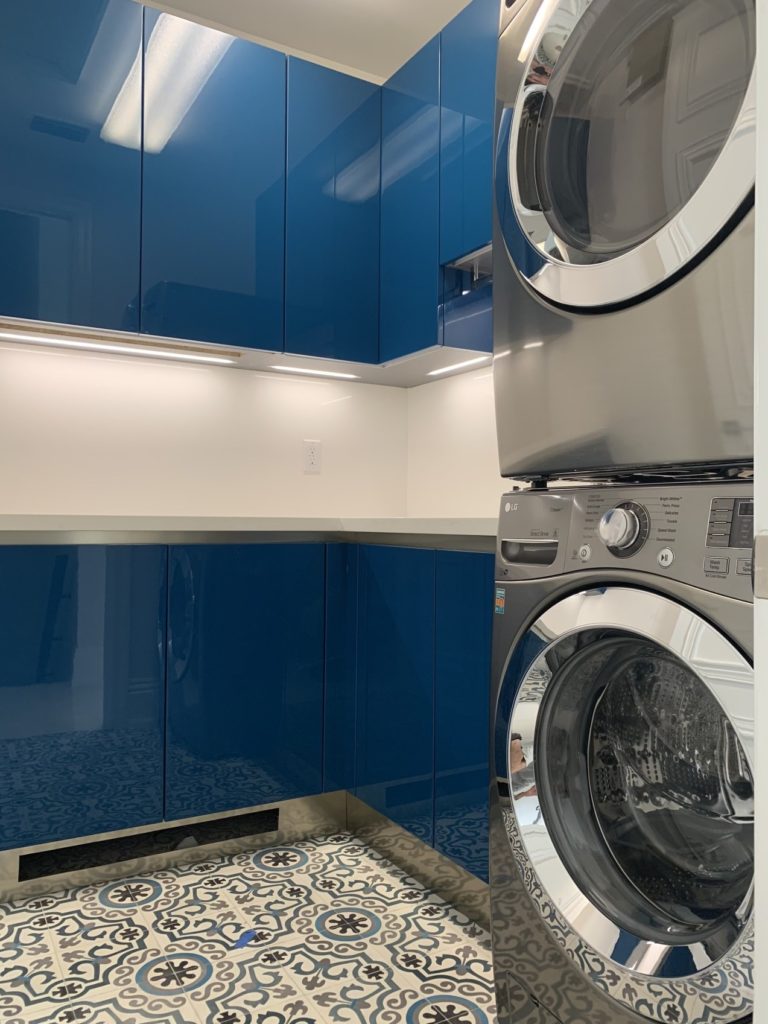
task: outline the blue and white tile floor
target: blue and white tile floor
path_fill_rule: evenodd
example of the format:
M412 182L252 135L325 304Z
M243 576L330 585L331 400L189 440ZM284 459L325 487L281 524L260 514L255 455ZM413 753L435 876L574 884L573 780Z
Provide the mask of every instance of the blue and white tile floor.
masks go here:
M303 1024L493 1024L495 1017L489 935L477 925L414 881L355 836L345 833L203 862L126 880L78 888L0 906L0 1024Z

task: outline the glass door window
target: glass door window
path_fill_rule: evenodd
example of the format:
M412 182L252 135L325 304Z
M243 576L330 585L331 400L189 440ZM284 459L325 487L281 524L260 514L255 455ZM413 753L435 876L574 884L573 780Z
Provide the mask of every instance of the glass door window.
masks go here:
M754 116L755 0L542 0L516 56L527 68L516 103L506 171L517 219L524 238L542 259L529 279L553 300L585 304L563 270L605 264L638 253L641 259L623 263L624 282L602 274L602 284L587 287L587 298L595 305L625 301L633 292L645 292L676 272L701 252L748 200L754 181Z
M660 595L618 587L573 594L545 613L529 632L545 645L526 665L513 657L505 684L515 694L506 738L509 793L526 866L577 940L586 942L611 964L651 978L685 978L709 969L750 940L754 862L754 819L752 669L745 657L714 628L687 609Z

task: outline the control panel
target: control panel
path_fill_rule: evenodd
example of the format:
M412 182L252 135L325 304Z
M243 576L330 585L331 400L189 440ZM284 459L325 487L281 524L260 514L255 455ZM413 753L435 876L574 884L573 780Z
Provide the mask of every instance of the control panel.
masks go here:
M636 571L667 577L742 600L752 600L752 547L754 531L754 507L751 483L697 484L699 485L566 487L556 491L521 491L502 498L498 552L497 578L501 580L532 579L578 571L607 569Z

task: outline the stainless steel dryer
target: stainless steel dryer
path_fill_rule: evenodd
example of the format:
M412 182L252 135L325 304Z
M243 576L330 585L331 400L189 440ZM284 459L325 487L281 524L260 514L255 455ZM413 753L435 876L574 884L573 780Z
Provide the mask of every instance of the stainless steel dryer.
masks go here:
M615 478L651 467L713 467L750 461L752 450L755 115L755 0L503 0L497 86L497 150L495 174L494 311L496 405L502 475L524 479L574 475Z
M753 648L751 558L754 504L748 484L578 487L510 494L503 499L498 548L494 659L490 885L499 1024L728 1024L751 1019L753 975Z

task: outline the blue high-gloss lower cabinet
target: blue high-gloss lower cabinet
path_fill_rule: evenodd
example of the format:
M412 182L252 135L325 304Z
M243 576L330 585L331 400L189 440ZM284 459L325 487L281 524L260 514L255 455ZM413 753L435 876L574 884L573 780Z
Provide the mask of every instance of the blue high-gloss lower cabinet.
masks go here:
M166 548L151 546L94 546L0 547L0 848L12 848L127 828L159 821L163 818L164 658Z
M494 555L438 551L436 577L435 692L435 848L487 882L488 867L489 705L491 642L494 578Z
M142 7L131 0L79 0L74 4L45 0L2 0L0 12L0 315L118 330L138 330L138 306L141 224L141 69L138 59L142 37Z
M288 58L286 241L286 352L376 363L379 349L379 207L381 116L381 88L361 80L296 58Z
M358 590L359 546L352 544L327 544L326 553L326 613L324 752L324 792L355 791L356 717Z
M286 58L283 54L169 14L146 9L144 40L144 108L142 290L141 330L151 334L279 351L283 350L284 274Z
M236 809L319 793L322 789L323 698L325 551L323 544L226 545L172 546L169 567L166 799L166 816L169 820Z
M357 671L356 796L430 845L433 841L433 810L434 790L433 767L434 638L435 616L435 552L430 550L363 546L359 550L359 586Z

